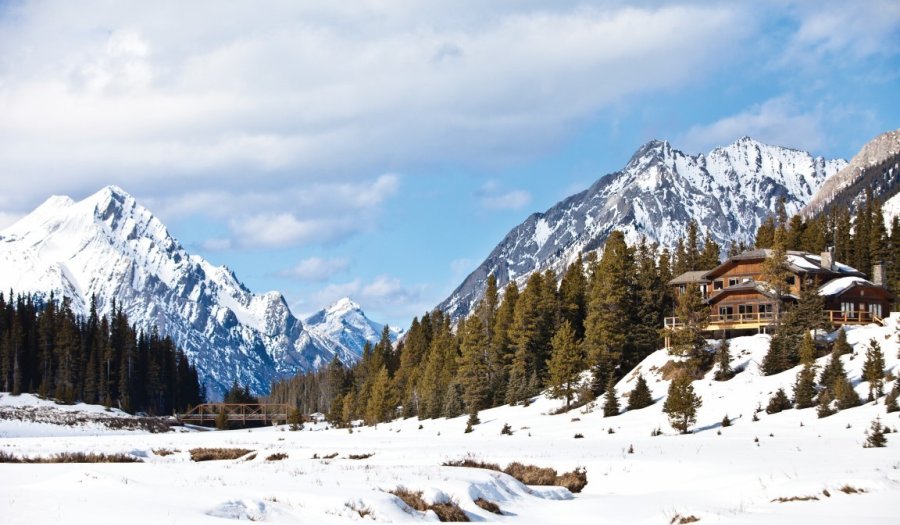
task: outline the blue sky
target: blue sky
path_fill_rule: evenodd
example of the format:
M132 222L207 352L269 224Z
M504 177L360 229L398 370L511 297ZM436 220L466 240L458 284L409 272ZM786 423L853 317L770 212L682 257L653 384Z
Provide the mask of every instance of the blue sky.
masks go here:
M745 135L829 157L850 157L869 139L900 124L900 3L892 1L840 2L602 2L507 0L312 2L62 2L0 2L0 226L8 225L54 193L83 197L110 183L123 187L156 213L188 250L231 268L253 291L281 290L297 314L309 313L342 296L351 295L375 319L402 326L446 297L514 225L621 167L642 143L658 137L689 153L701 153Z

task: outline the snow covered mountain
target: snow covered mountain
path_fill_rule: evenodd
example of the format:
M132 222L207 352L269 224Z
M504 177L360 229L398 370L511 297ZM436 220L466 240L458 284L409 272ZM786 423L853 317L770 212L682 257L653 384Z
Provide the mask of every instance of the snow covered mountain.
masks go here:
M695 220L723 246L731 239L751 239L762 221L773 211L779 198L785 197L787 214L797 213L810 199L826 179L847 165L845 160L827 160L802 151L769 145L744 137L727 146L716 148L707 155L691 156L673 148L665 141L651 141L639 148L622 170L602 177L587 190L569 197L543 213L536 213L511 230L487 258L438 308L457 318L465 316L481 297L489 275L494 273L501 287L512 280L522 283L532 271L550 268L560 271L581 253L600 248L611 231L619 228L633 244L642 235L665 246L673 246L684 233L690 221Z
M349 333L359 327L367 337L377 324L361 327L348 323L348 334L342 339L332 338L327 330L309 330L293 315L280 292L255 294L246 288L228 268L214 266L199 256L189 255L161 222L122 189L110 186L77 203L67 197L55 196L15 224L0 233L0 290L48 296L51 292L71 298L75 313L86 314L94 295L100 314L109 314L115 302L139 328L150 331L155 326L187 352L212 396L218 397L235 379L257 393L267 393L272 380L329 363L335 355L347 363L359 357L362 347Z
M307 330L319 334L323 338L338 342L346 348L362 349L366 342L376 343L380 340L384 326L367 318L360 306L348 298L342 298L331 305L311 315L304 320L304 324ZM389 332L392 341L396 342L403 331L390 327Z
M847 206L853 213L864 200L867 190L871 190L874 197L884 204L886 220L889 221L900 209L900 201L896 196L900 190L900 129L880 134L870 141L851 159L850 163L825 182L802 212L807 216L813 216L830 210L837 206Z

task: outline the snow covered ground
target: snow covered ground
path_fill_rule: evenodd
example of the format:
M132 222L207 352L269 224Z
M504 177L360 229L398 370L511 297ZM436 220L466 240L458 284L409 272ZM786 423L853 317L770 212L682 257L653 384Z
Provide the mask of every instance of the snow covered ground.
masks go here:
M428 502L455 500L473 521L582 524L627 523L665 524L693 516L701 523L817 524L830 523L900 523L900 434L888 434L888 447L863 449L866 429L877 415L891 428L900 428L898 413L886 414L883 399L819 420L813 408L752 416L779 386L790 390L798 369L765 378L757 371L768 343L767 335L732 339L733 366L746 369L728 382L698 380L693 385L703 401L693 435L676 435L661 408L668 384L657 371L671 358L661 351L640 365L657 401L655 406L605 419L601 410L577 409L567 414L547 415L562 403L541 397L528 407L502 407L481 412L482 423L464 435L465 417L448 420L402 420L347 432L316 424L294 433L282 427L234 431L153 434L137 431L48 432L43 423L0 423L0 451L18 456L47 456L62 452L127 453L144 459L142 464L0 464L0 515L4 524L33 523L227 523L229 519L283 523L340 523L360 521L437 521L436 514L413 511L387 492L401 486L421 491ZM556 487L528 487L498 472L441 466L442 462L470 455L502 465L516 461L567 471L586 466L589 483L580 495ZM856 352L842 359L860 395L867 394L867 383L859 383L866 344L874 337L884 349L888 371L899 375L897 317L883 327L852 328L847 335ZM235 447L256 451L240 459L197 463L190 461L189 450L198 447ZM498 503L505 515L490 514L473 503L479 497ZM633 374L618 384L619 395L632 389ZM0 406L27 399L3 395ZM504 423L511 425L514 435L500 435ZM734 421L731 427L720 427L726 413ZM266 460L274 453L287 454L285 460ZM368 459L348 459L349 454L371 454ZM783 502L772 500L808 497L817 499ZM839 489L847 486L864 491L848 494ZM312 459L335 453L334 460ZM650 436L659 427L664 435Z

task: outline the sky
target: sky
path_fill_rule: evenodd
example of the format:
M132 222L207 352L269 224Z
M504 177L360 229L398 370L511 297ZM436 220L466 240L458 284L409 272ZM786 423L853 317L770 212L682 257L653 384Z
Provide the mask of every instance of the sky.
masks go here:
M900 126L900 1L701 1L663 2L484 0L243 1L0 1L0 228L10 225L53 194L82 198L111 183L122 187L157 215L188 251L230 268L253 292L282 291L295 314L310 314L344 295L353 298L375 320L403 327L446 297L516 224L624 166L634 151L650 139L665 139L686 153L704 153L744 136L829 157L851 158L868 139Z

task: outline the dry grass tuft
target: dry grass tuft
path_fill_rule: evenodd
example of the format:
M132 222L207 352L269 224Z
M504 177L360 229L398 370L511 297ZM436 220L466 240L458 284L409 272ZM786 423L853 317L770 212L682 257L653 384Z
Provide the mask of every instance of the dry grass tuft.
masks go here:
M288 458L288 454L279 452L280 453L274 453L270 455L266 458L266 461L278 461L283 460Z
M694 515L682 516L679 514L675 514L670 521L670 524L675 525L683 525L700 521L700 519Z
M539 467L532 465L527 465L517 462L513 462L508 465L504 471L507 474L527 485L531 485L548 486L556 484L557 473L554 468L544 467Z
M495 514L502 515L502 512L499 506L495 503L491 501L481 498L479 498L473 501L477 506L487 511Z
M467 514L461 509L457 503L453 501L434 504L429 508L436 513L441 522L468 522L470 521Z
M353 460L362 460L367 459L375 455L373 454L375 453L368 453L364 454L351 454L347 456L348 459Z
M196 448L190 450L191 460L196 462L216 460L233 460L244 456L254 451L248 449L232 448Z
M174 454L174 450L163 448L159 448L161 449L153 449L152 452L156 455L161 457L165 457Z
M394 490L388 492L396 496L403 501L406 505L415 510L420 512L424 512L428 510L429 506L422 498L422 491L412 491L404 487L400 486Z
M790 497L781 497L771 500L771 502L777 502L782 503L798 501L817 501L820 499L816 496L794 496Z
M498 464L485 462L478 459L473 456L466 456L464 459L447 461L442 464L443 466L473 468L477 468L497 471L502 473L503 471Z
M587 484L588 483L586 471L582 466L573 471L562 474L556 478L555 484L566 488L573 493L580 493Z
M838 490L846 494L855 494L868 492L864 489L859 488L846 484L841 487Z

